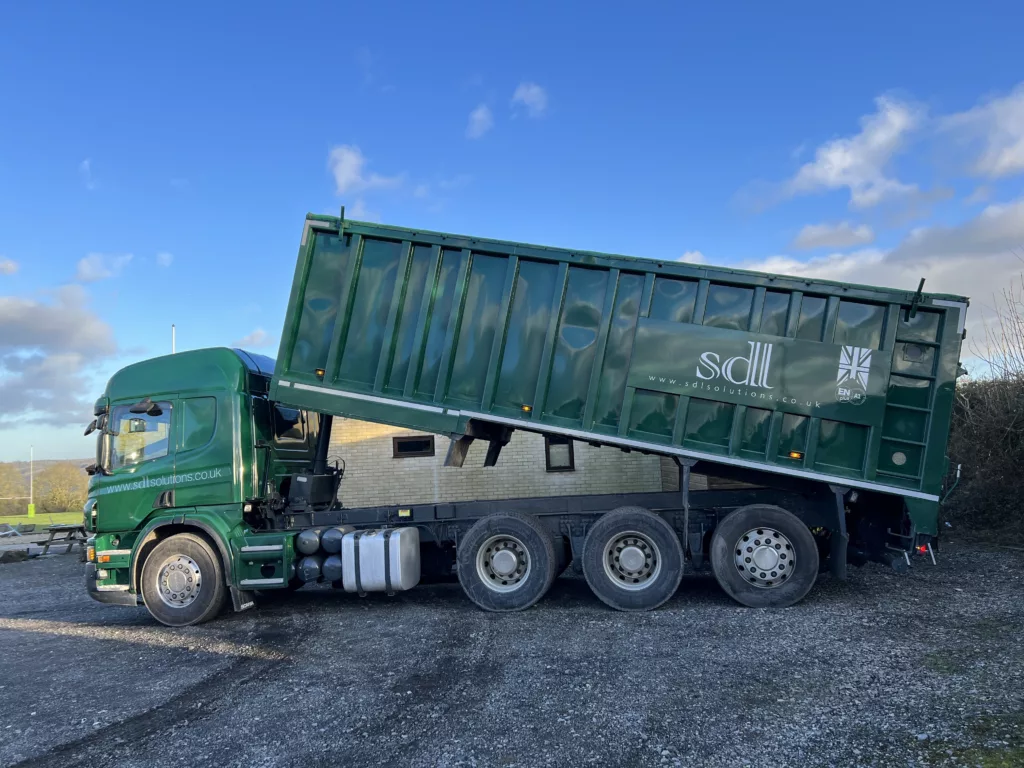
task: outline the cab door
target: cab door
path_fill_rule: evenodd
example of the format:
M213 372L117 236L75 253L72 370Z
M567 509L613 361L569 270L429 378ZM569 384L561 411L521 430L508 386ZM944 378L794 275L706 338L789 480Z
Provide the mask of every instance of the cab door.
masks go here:
M90 495L98 500L97 532L124 531L136 528L161 506L161 500L173 494L175 479L175 425L176 395L166 394L154 399L147 413L134 413L130 410L137 401L112 403L105 438L107 442L105 465L106 474L94 476Z
M207 506L235 503L242 500L243 490L236 486L236 445L238 438L236 427L238 402L236 395L222 391L210 392L181 393L177 404L175 478L173 506L197 510Z

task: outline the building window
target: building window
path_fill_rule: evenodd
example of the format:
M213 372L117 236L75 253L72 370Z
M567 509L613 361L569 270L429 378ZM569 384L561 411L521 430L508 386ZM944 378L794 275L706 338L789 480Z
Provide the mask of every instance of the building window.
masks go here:
M434 440L434 436L428 435L426 436L400 437L393 437L393 458L401 458L431 456L435 456Z
M545 448L546 470L550 472L558 472L571 471L575 470L573 443L571 438L559 436L547 436L545 440Z

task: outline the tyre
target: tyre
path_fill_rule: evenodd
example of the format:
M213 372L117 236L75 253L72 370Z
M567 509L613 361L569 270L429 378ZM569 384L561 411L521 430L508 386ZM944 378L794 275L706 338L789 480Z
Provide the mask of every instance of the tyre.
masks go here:
M200 536L190 533L182 533L170 537L157 544L143 564L141 589L145 605L153 617L162 624L177 627L201 623L215 617L223 608L228 595L222 565L218 555L210 544Z
M511 512L491 515L476 522L458 544L456 555L458 576L464 591L471 601L484 610L505 612L523 610L533 605L547 592L555 578L558 563L551 535L534 516Z
M683 572L683 552L676 531L660 517L641 507L621 507L600 517L589 530L584 543L582 559L584 576L593 593L603 602L613 608L624 611L643 611L655 609L666 602L677 591Z
M710 553L712 568L718 583L728 595L741 604L755 608L791 606L805 597L816 580L819 564L818 549L810 530L799 518L782 508L770 505L751 505L734 510L720 523L712 535Z

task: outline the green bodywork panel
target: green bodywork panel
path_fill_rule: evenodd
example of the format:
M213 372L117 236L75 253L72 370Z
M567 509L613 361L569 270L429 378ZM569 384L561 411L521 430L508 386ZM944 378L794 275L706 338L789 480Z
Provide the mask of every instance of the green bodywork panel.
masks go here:
M911 512L920 531L934 530L967 299L670 262L662 262L384 226L309 215L304 229L271 392L272 399L316 411L439 433L465 433L470 419L655 452L689 456L915 498Z
M109 561L97 564L110 574L99 585L131 584L130 576L141 546L152 541L151 533L169 526L200 531L216 544L229 563L232 582L236 585L245 578L260 578L261 567L271 561L278 576L286 573L291 563L291 545L282 534L253 534L243 522L243 504L265 496L271 485L279 489L282 478L312 465L317 431L315 419L303 414L303 435L284 440L274 433L273 406L266 398L273 361L230 349L205 349L152 359L127 367L112 376L96 410L108 409L110 418L108 441L107 474L94 474L89 481L89 506L95 505L95 516L86 521L95 538L96 553L108 553ZM272 558L260 553L261 563L243 555L240 548L254 541L283 545ZM128 408L147 397L161 408L158 416L133 415ZM125 457L124 466L109 457L114 452Z

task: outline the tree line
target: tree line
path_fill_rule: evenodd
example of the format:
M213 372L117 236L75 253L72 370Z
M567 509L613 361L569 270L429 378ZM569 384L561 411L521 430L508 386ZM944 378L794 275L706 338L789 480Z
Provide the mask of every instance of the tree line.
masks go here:
M37 512L54 513L81 510L87 498L88 477L82 468L71 462L61 462L48 465L35 473L34 496ZM0 465L0 515L26 514L29 501L29 482L14 464L4 463Z
M982 339L971 345L971 350L982 363L983 376L958 381L949 452L952 466L962 465L962 474L958 486L949 497L948 511L953 520L975 530L1001 534L1004 541L1015 541L1024 530L1024 506L1021 502L1022 476L1024 468L1024 274L1020 279L1012 282L995 301L994 316L990 308Z

